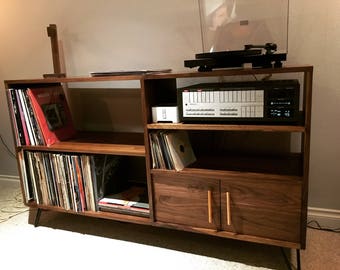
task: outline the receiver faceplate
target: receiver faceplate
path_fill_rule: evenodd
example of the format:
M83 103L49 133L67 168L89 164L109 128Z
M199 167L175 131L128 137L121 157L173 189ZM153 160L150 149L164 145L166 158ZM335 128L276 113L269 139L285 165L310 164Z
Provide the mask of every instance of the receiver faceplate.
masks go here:
M178 89L178 104L180 116L180 120L184 122L202 121L249 122L273 122L277 123L282 122L298 122L299 98L300 87L298 80L273 80L271 81L257 81L222 83L209 83L193 85Z

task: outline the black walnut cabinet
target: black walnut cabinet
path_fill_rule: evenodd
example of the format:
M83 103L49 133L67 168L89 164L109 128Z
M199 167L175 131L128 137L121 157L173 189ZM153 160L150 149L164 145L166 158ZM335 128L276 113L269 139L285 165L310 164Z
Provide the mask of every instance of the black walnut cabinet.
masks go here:
M141 216L116 212L92 211L75 212L56 206L40 204L33 200L24 199L27 206L41 210L49 210L122 221L176 229L222 237L280 246L299 250L306 248L306 227L311 124L311 111L313 66L295 66L279 68L259 69L238 69L218 70L210 72L191 72L95 77L74 77L19 80L5 80L5 88L25 88L35 85L59 83L94 83L124 81L137 81L141 88L135 89L141 104L142 132L95 132L85 133L79 132L76 138L49 146L16 146L21 182L25 179L22 168L27 165L20 158L25 151L41 151L49 153L103 154L143 158L145 166L145 182L148 192L149 215ZM152 123L151 106L176 101L176 90L180 84L188 84L208 80L212 81L245 79L252 80L259 77L268 75L280 78L299 78L301 84L300 109L303 121L295 125L287 125L208 123ZM195 163L179 172L152 168L149 133L161 130L186 130L189 134L197 159ZM295 137L295 147L292 147L291 137ZM68 91L77 91L77 89L68 89Z

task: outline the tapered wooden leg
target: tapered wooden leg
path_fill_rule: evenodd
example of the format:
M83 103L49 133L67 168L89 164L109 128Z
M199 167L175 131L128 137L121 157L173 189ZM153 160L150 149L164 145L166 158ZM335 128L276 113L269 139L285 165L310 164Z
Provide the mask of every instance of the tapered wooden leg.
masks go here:
M293 270L291 261L287 256L284 250L285 249L281 247L281 250L286 263L287 267L289 270ZM296 249L296 268L297 270L301 270L300 254L300 250L298 249ZM294 268L295 270L295 267Z
M300 250L298 248L296 251L297 265L297 270L301 270L300 254Z
M39 222L42 210L43 209L38 208L37 211L34 222L34 226L37 227Z

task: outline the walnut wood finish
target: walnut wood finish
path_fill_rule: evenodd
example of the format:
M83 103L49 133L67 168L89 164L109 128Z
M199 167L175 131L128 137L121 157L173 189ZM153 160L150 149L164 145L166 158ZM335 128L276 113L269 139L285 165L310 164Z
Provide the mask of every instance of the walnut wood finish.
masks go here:
M61 72L61 67L59 49L59 43L57 31L57 26L54 24L50 24L47 28L47 33L51 40L51 44L52 56L54 72L56 74L60 74Z
M20 147L26 150L32 150L60 152L73 152L80 153L103 154L117 155L140 156L145 156L145 150L143 138L143 134L137 133L113 133L109 132L105 133L101 132L78 132L76 137L66 141L62 141L54 144L50 146L26 146Z
M226 173L216 175L212 172L210 176L197 174L165 172L154 171L152 175L154 191L155 216L157 221L175 223L183 225L214 229L218 231L228 231L236 234L249 235L299 243L300 239L300 221L301 183L299 179L285 176L262 174L251 174L242 172L230 174ZM210 223L210 210L213 219ZM212 195L211 202L209 198L210 191ZM229 203L226 201L229 196Z
M187 72L145 75L131 75L99 77L74 77L16 80L5 80L6 88L23 88L39 84L126 81L134 80L140 82L141 90L142 117L144 128L144 134L124 133L79 133L76 138L56 144L50 147L40 146L30 146L16 147L17 152L29 150L122 155L146 157L146 173L150 210L150 217L139 217L115 213L99 212L89 212L77 213L53 206L38 205L34 202L26 203L30 207L103 218L170 228L247 241L301 249L306 247L306 227L308 192L309 154L310 143L313 66L297 66L292 67L261 69L231 69L208 72L191 71ZM163 103L176 102L176 88L180 80L222 79L235 76L244 76L269 75L287 74L302 75L302 110L304 122L294 125L254 125L198 124L164 124L152 123L151 107ZM156 130L186 130L190 133L201 134L217 133L216 138L221 139L229 132L237 133L246 132L250 134L260 133L273 134L282 133L289 134L298 132L301 136L300 153L291 153L283 152L272 156L261 153L256 154L247 152L238 155L216 145L209 153L198 148L209 149L210 141L205 141L209 137L193 135L197 141L195 145L198 155L197 162L180 172L152 169L151 164L149 133Z
M238 177L234 177L226 178L221 180L221 223L222 230L231 231L240 234L252 235L280 240L286 240L298 243L300 240L300 218L301 212L300 208L301 198L301 182L295 181L290 177L276 176L269 177L265 174L251 177L244 173L240 173ZM230 194L230 212L228 212L225 193ZM228 225L228 213L231 217L230 225Z
M231 153L230 160L227 154L220 156L199 155L198 161L178 174L170 176L165 171L152 170L152 179L155 183L153 192L156 205L154 209L156 217L167 220L162 222L163 225L171 222L174 227L189 230L198 230L199 221L194 225L191 217L184 223L185 211L179 211L181 217L180 224L186 223L187 227L180 225L175 225L175 220L170 221L171 210L164 204L159 205L158 191L162 197L167 189L176 195L176 185L171 183L170 178L177 179L185 179L193 185L194 179L198 176L206 178L208 182L217 179L221 186L220 204L221 210L221 229L208 233L250 241L259 241L265 243L277 244L297 248L306 248L306 230L308 187L311 106L313 66L302 66L300 67L285 67L281 69L221 70L210 72L194 72L157 75L146 75L146 99L153 102L147 107L157 103L158 92L163 92L173 84L173 80L204 78L213 77L225 79L229 76L235 76L268 74L279 75L284 73L298 75L302 75L302 104L303 122L297 125L235 125L213 124L166 124L152 123L149 110L146 114L147 131L160 130L185 130L199 132L221 131L226 132L260 132L275 134L275 133L301 133L301 153L289 155L283 153L271 159L261 155L255 156L250 155L239 158ZM230 213L231 226L226 226L228 214L225 210L226 206L226 192L229 192L231 215ZM202 140L196 144L209 149L210 141ZM244 196L248 196L253 200L248 205L243 202ZM159 88L155 86L161 80L167 88ZM180 183L179 188L183 194L185 187ZM284 209L278 214L274 206ZM218 148L211 148L212 154L217 152ZM202 203L207 195L202 191ZM261 176L255 176L246 172L254 172ZM244 175L245 181L239 183ZM202 224L201 228L210 228ZM149 148L148 141L145 147ZM175 206L180 209L180 204ZM257 198L257 194L263 198ZM289 244L283 244L286 240ZM268 207L271 203L273 207ZM234 192L229 191L231 188ZM157 222L161 222L158 218Z
M187 226L192 226L204 228L208 228L217 230L220 226L220 201L219 182L215 179L211 179L197 175L193 175L190 177L176 173L158 173L153 175L152 179L153 181L154 197L155 221L175 223Z

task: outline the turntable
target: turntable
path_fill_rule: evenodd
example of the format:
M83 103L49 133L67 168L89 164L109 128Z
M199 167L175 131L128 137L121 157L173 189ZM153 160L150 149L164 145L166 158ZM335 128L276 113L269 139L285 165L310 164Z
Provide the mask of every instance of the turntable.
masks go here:
M275 53L278 46L274 43L267 43L263 45L256 45L248 44L244 46L244 50L226 51L212 52L204 53L200 53L195 55L195 59L191 60L184 60L184 66L191 68L198 67L198 71L211 71L218 68L245 67L243 66L250 65L254 68L277 68L282 67L282 61L286 61L286 53Z
M198 71L210 71L214 69L225 68L251 67L254 68L278 68L283 66L282 62L286 61L288 48L288 28L289 0L256 0L252 1L244 0L199 0L201 30L202 42L202 53L196 54L194 59L184 61L184 66L190 68L198 67Z

